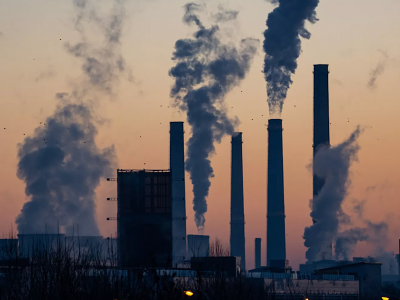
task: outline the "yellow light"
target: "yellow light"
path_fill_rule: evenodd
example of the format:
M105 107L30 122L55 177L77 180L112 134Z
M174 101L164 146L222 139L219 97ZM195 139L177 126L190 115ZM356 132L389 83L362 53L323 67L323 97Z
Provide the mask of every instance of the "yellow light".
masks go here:
M195 294L191 291L184 291L185 295L186 295L190 297L194 295Z
M389 300L389 298L387 297L382 297L381 296L382 300Z
M305 300L309 300L307 297Z

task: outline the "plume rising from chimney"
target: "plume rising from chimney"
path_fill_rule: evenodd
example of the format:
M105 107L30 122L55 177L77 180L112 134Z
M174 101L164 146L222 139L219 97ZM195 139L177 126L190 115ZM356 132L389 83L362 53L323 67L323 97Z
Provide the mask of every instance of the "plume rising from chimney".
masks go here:
M193 186L193 208L195 212L195 221L199 234L203 232L205 224L205 215L207 211L207 199L211 183L210 179L214 176L213 169L211 165L210 157L215 151L214 143L220 143L223 136L233 134L235 127L238 123L238 119L229 119L224 104L225 96L244 79L248 72L253 58L257 51L258 40L249 38L241 40L239 47L224 43L221 37L222 32L217 25L206 27L200 19L199 14L203 7L194 3L188 3L185 7L184 23L197 26L197 30L191 39L187 38L179 39L175 44L175 51L172 58L176 64L168 73L175 81L170 94L175 100L175 105L187 113L187 120L191 127L191 136L188 142L186 169L189 173ZM232 20L235 15L228 11L228 15L225 19L221 15L216 19L220 22Z

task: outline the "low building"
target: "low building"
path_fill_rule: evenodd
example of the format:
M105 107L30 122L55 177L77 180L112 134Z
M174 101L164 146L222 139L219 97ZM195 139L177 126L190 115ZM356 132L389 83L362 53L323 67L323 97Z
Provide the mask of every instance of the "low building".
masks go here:
M315 270L326 268L333 267L340 265L344 265L352 263L351 261L345 261L327 260L322 260L318 261L315 261L311 263L301 264L300 263L299 270L301 274L313 274Z
M205 272L215 272L221 276L222 275L228 277L236 277L241 271L241 257L191 257L191 269L195 271Z
M64 244L65 240L65 234L52 234L46 233L44 234L18 234L18 241L19 255L26 258L31 256L35 253L39 253L53 251Z
M189 261L192 257L208 257L209 255L210 249L209 236L203 235L188 235L187 238L188 243L187 248L187 257Z
M359 281L359 294L361 298L378 297L381 295L382 290L382 286L381 267L382 263L376 262L360 262L358 263L354 263L316 270L314 274L321 275L325 274L338 275L353 275L355 279Z

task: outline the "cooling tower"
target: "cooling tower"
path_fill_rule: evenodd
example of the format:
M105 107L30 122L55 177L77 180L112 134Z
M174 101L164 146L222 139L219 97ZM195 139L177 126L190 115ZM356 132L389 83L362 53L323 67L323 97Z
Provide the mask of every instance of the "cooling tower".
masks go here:
M183 262L186 258L186 218L185 195L185 180L184 157L184 126L183 122L170 122L170 166L172 182L172 221L173 251L172 249L173 257L173 266L176 267L178 263Z
M260 268L261 266L261 238L256 238L255 241L255 268Z
M209 255L209 236L203 235L189 235L187 236L188 242L188 250L187 259L189 260L193 257L208 257Z
M314 65L314 110L313 155L314 158L319 149L324 146L329 147L330 145L330 132L329 109L329 74L328 65ZM313 197L317 196L321 190L324 184L324 179L320 178L313 174ZM328 244L320 259L332 259L332 244ZM313 224L317 221L313 220Z
M241 268L244 272L246 270L245 257L245 231L244 208L243 176L243 167L242 144L242 133L233 133L231 142L232 146L231 169L231 201L230 246L230 256L241 257Z
M283 162L282 119L270 119L268 122L268 158L267 191L267 266L270 266L270 261L273 260L286 261L285 228L284 195L284 185Z

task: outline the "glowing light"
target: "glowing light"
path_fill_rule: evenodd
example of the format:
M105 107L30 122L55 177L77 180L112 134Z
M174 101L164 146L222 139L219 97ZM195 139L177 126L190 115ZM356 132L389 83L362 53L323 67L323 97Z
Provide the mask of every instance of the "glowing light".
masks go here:
M389 298L387 297L382 297L381 296L382 300L389 300Z
M191 291L184 291L184 294L190 297L194 295L195 294Z

